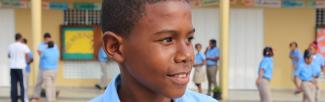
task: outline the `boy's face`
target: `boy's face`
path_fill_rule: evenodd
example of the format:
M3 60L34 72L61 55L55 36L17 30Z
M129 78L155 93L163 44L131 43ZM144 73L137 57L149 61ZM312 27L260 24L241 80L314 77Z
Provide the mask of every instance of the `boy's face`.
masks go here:
M47 43L51 41L51 38L49 37L45 37L44 40L45 43Z
M309 51L313 54L317 54L317 49L311 46L309 47Z
M295 50L296 48L297 47L293 44L290 44L290 48L291 50Z
M307 64L311 64L312 62L312 58L310 56L309 58L305 58L305 63Z
M196 49L197 51L201 51L202 48L201 45L197 45Z
M186 86L189 81L189 75L191 71L194 57L194 50L190 40L194 35L194 29L192 24L191 11L190 5L183 1L164 1L152 4L147 4L145 7L145 14L138 21L130 33L127 37L122 37L123 41L120 46L121 52L121 60L117 61L122 67L121 71L124 77L129 76L128 82L135 82L131 84L137 84L145 90L165 97L172 98L180 97L185 93Z

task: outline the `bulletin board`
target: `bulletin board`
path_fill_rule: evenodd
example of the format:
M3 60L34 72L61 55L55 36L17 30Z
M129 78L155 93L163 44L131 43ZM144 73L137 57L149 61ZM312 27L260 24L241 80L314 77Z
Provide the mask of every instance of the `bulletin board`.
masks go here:
M97 54L99 42L97 41L100 41L100 33L98 33L98 27L96 26L61 26L61 59L64 60L95 60Z
M319 50L319 51L324 58L325 54L325 26L318 26L320 27L316 27L316 41L318 42ZM325 79L325 75L323 72L322 75L321 74L320 78L324 83Z
M325 27L321 26L322 27L317 27L316 30L316 36L317 38L316 39L318 43L319 47L319 51L324 57L325 55Z

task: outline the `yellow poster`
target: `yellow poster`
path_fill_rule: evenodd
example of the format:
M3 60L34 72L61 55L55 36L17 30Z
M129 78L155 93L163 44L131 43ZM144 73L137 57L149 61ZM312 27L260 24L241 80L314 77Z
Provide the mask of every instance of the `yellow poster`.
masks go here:
M94 52L93 43L94 32L90 30L67 30L65 36L65 41L64 41L66 45L65 47L65 51L66 53L70 53L87 54L92 53Z

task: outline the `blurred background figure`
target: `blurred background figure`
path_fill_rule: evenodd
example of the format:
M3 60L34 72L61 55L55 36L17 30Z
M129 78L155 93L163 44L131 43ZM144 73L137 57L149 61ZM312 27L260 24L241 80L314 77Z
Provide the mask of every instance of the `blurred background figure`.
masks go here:
M299 83L301 82L295 82L298 81L300 80L295 80L294 76L294 72L295 72L298 66L303 60L302 56L298 47L298 46L297 42L291 42L289 45L290 48L289 57L290 58L292 62L292 68L293 66L292 71L293 75L292 73L293 78L291 79L293 79L293 83L296 85L295 83L301 84ZM300 92L295 92L296 94Z
M33 61L33 54L31 51L29 54L30 60L26 62L26 68L24 72L24 78L25 82L24 80L25 84L24 82L25 88L25 102L28 102L29 100L28 96L29 84L29 78L31 70L31 66L30 65ZM23 43L27 46L28 41L27 40L25 37L23 40Z
M206 76L205 73L204 66L206 63L205 56L203 52L201 52L202 46L200 43L196 43L198 44L195 44L195 48L197 52L195 55L194 62L194 66L193 64L194 70L194 72L193 81L197 87L198 88L198 92L201 93L202 93L202 84L205 80Z
M316 86L315 97L315 101L318 102L320 96L318 95L320 95L320 91L319 80L318 80L321 75L322 70L324 70L325 65L325 61L323 56L319 53L319 48L318 43L319 42L315 41L311 43L309 47L310 52L312 53L312 57L313 59L312 63L316 65L318 67L316 67L314 72L315 76L313 76L317 79L315 80Z
M209 46L206 50L205 52L206 56L207 73L208 83L208 95L211 95L211 89L213 89L217 84L216 80L218 67L219 55L219 48L217 48L217 41L215 39L211 39L209 42Z
M102 75L101 75L100 79L97 83L96 85L95 83L95 87L100 90L102 89L106 89L106 87L109 81L108 78L108 70L107 68L109 60L108 57L105 52L103 48L104 47L100 47L98 54L98 60L100 64L100 67Z
M29 48L24 44L23 43L23 38L21 34L17 33L15 36L15 42L10 45L9 46L8 51L8 55L10 63L9 66L10 70L11 86L11 102L18 102L18 101L17 84L19 83L20 88L20 92L21 98L20 98L22 102L25 102L26 97L25 92L24 72L26 67L26 62L28 62L30 61L29 54L31 52Z
M317 102L315 96L316 98L316 93L315 95L316 90L317 82L316 84L317 79L318 78L314 76L317 75L312 71L314 71L316 70L314 69L319 67L317 65L312 63L313 61L312 54L307 48L304 53L304 61L300 63L296 70L294 75L295 75L297 90L296 92L303 92L303 98L302 102ZM300 82L302 83L297 83Z
M270 47L265 47L263 51L263 56L264 56L260 64L258 71L258 77L256 81L257 88L259 92L260 97L260 101L263 102L272 102L272 98L271 91L269 83L271 81L273 72L273 58L272 58L274 54L273 53L273 49Z
M40 98L42 87L43 84L45 84L45 89L46 97L48 102L52 102L56 100L56 93L55 82L58 65L59 60L60 56L59 50L56 44L54 44L54 42L50 40L50 34L48 33L47 32L44 36L44 38L45 42L40 44L39 50L40 58L40 63L39 67L40 69L38 75L34 93L34 95L33 99L39 100Z

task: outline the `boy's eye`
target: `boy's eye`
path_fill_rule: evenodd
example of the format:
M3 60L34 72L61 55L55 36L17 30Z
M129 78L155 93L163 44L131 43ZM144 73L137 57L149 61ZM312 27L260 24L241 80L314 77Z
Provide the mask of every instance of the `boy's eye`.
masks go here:
M191 36L187 38L187 39L190 44L194 38L195 37Z
M173 38L171 37L168 37L164 38L160 40L161 42L167 44L165 43L169 43L173 42Z

